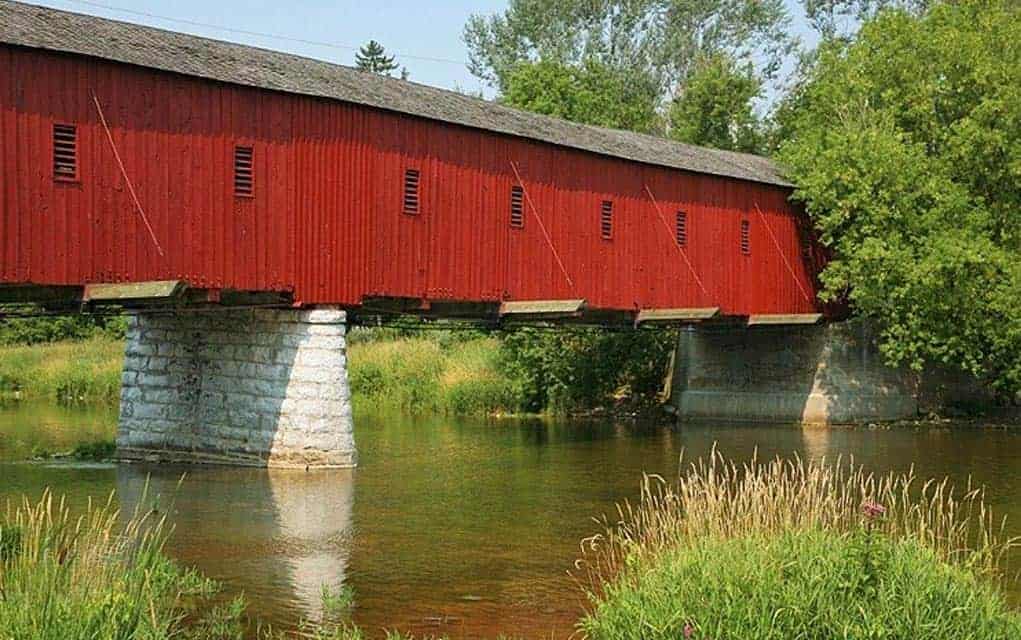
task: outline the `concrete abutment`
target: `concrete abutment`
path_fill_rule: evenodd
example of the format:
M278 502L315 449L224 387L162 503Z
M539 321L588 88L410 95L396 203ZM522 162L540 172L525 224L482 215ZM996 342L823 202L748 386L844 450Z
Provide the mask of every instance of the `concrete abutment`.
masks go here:
M988 392L971 379L932 369L921 374L885 365L869 323L858 320L812 326L747 327L743 326L693 327L681 332L675 359L670 402L680 419L745 422L791 422L809 424L844 424L907 419L955 405L989 401Z
M121 458L149 460L299 468L345 468L357 465L346 357L346 313L335 309L297 310L250 309L167 313L142 313L131 318L127 337L117 444Z

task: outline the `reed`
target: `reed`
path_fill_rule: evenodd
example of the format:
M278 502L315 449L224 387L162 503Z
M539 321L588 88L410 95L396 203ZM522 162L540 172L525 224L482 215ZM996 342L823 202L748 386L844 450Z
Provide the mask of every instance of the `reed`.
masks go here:
M105 337L98 337L76 342L64 342L26 346L0 346L0 395L37 399L48 398L62 404L114 404L119 398L124 348L122 340Z
M743 638L776 637L815 625L822 637L841 637L930 638L917 627L901 627L902 613L910 623L928 616L924 624L945 630L971 624L973 638L999 638L1004 629L1021 632L1019 618L1007 608L997 590L1005 576L1005 559L1019 541L1004 534L1004 524L987 508L982 490L969 486L956 490L947 479L921 481L913 473L874 475L850 460L806 461L797 457L735 464L716 451L685 466L674 482L655 475L643 478L639 502L619 504L615 520L602 519L603 532L584 541L576 573L593 606L580 625L590 638L627 638L708 637L693 632L712 628L712 637ZM685 618L708 620L711 625L691 627ZM863 581L871 586L863 592L848 586ZM880 629L871 627L878 619L885 621Z
M139 638L158 640L181 635L185 617L193 613L192 606L215 593L215 584L175 565L162 552L169 531L164 519L152 512L137 512L124 519L115 507L112 494L104 503L89 502L82 514L74 515L66 502L46 492L38 502L9 503L0 523L0 637L39 640L113 640Z

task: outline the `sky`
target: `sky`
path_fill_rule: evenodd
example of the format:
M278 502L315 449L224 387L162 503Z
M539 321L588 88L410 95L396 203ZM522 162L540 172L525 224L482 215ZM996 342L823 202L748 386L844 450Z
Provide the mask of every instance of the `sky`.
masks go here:
M507 0L305 0L285 2L278 0L27 0L36 4L278 50L349 65L353 63L357 48L372 38L380 42L409 70L411 80L443 88L480 91L489 98L494 93L466 69L467 52L460 35L469 14L503 12ZM799 3L794 0L786 0L795 20L795 32L808 37ZM283 37L266 37L258 33Z

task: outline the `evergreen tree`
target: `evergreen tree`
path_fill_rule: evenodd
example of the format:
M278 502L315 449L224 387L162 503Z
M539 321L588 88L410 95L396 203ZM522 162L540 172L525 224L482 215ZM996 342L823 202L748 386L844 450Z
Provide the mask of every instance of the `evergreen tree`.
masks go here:
M391 72L395 70L400 66L395 61L394 56L386 56L384 47L375 40L371 40L361 48L355 56L356 67L360 70L389 76Z

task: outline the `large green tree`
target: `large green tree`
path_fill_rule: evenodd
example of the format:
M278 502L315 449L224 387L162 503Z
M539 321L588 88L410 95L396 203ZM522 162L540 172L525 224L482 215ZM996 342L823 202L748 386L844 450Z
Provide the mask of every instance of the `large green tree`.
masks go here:
M655 83L664 99L671 99L684 84L697 60L725 52L735 60L755 63L763 76L770 77L778 70L793 41L789 33L789 16L782 0L511 0L505 12L486 16L473 14L464 28L464 38L469 50L469 67L474 74L504 92L521 62L549 61L580 68L593 59L641 83Z
M640 78L630 78L619 70L590 58L580 65L570 65L554 61L522 62L515 67L507 79L501 101L511 106L576 122L643 132L651 132L662 127L655 107L658 101L658 88Z
M696 67L679 97L672 104L669 111L669 136L683 142L729 150L755 153L761 151L763 146L762 124L755 110L755 103L762 95L762 83L749 63L740 64L725 54L720 54L704 60Z
M781 145L780 158L834 257L822 276L827 298L846 297L855 313L880 320L883 350L890 362L920 367L935 361L982 376L1004 392L1021 389L1021 163L1021 15L1010 1L963 0L936 4L927 11L884 10L863 25L854 40L835 39L825 42L789 104L783 128L791 138Z

